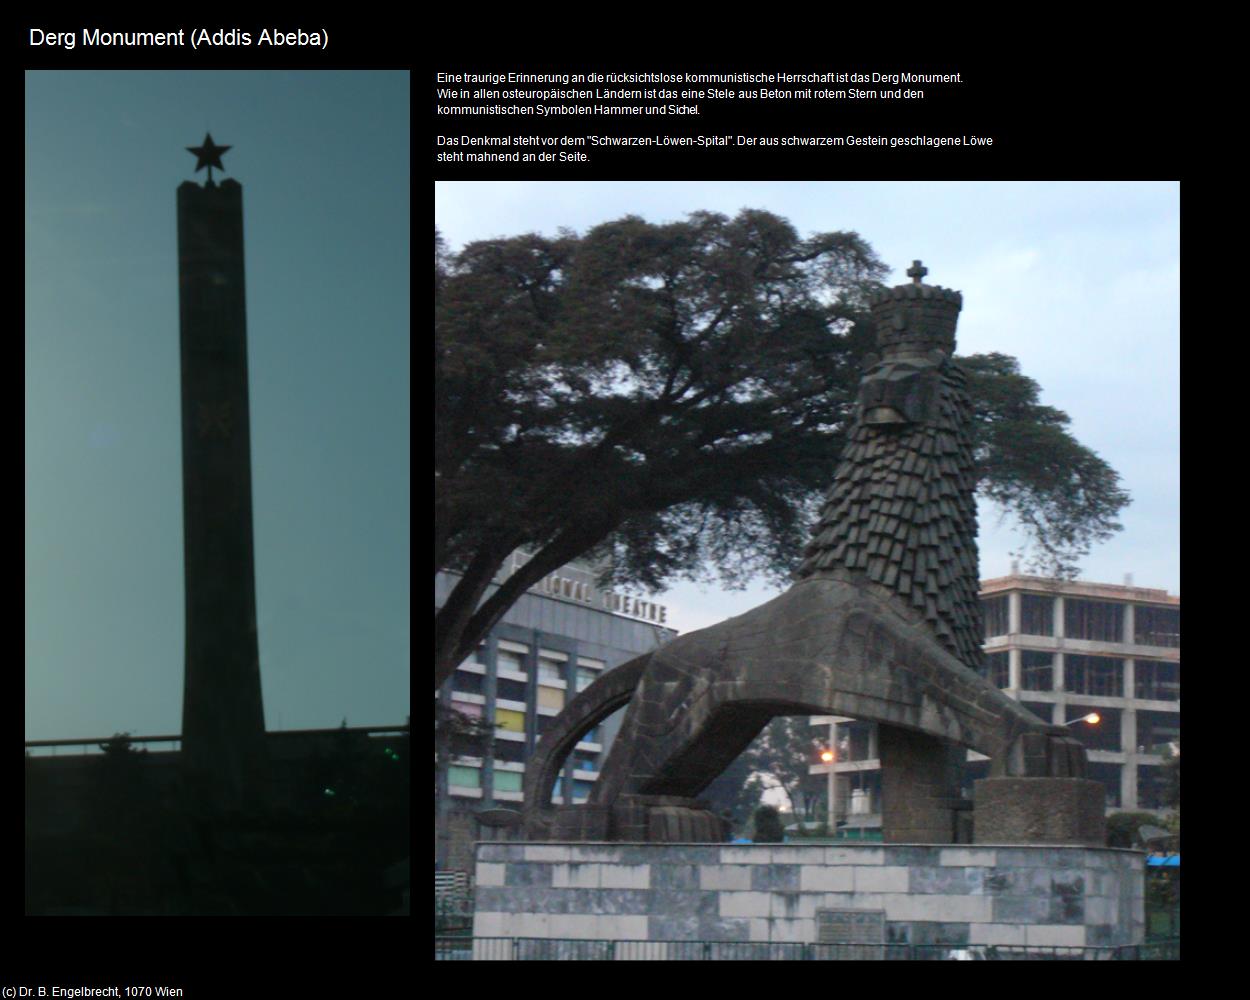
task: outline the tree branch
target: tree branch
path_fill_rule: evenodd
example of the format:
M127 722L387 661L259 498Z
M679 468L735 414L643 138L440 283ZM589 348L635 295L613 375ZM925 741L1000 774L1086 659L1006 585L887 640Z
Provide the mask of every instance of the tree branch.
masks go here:
M485 546L476 553L441 609L435 613L435 686L436 690L450 677L460 662L477 647L478 639L474 638L467 651L461 653L466 641L466 631L472 619L473 613L491 581L513 548L512 544L501 545Z
M558 569L603 540L612 529L608 526L597 530L585 530L560 536L543 548L499 586L497 590L474 611L462 631L454 662L458 663L473 651L482 637L486 635L523 593L550 573Z

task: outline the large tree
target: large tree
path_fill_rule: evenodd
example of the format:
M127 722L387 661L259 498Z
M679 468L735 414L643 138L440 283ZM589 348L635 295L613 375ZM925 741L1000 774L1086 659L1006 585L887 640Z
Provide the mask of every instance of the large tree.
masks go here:
M577 556L606 556L612 583L657 591L671 580L716 574L731 587L759 575L788 581L835 468L861 370L875 339L867 298L889 271L859 234L839 231L801 238L789 222L765 211L744 210L734 218L698 211L684 221L658 225L630 216L579 235L570 231L478 241L452 254L435 231L436 570L460 574L436 619L436 686L446 679L525 590ZM1017 514L1041 558L1036 568L1065 574L1090 545L1118 528L1115 518L1128 499L1111 467L1068 435L1064 413L1038 404L1038 389L1006 355L963 357L978 406L977 447L983 493ZM511 552L523 547L532 558L488 596L488 588Z

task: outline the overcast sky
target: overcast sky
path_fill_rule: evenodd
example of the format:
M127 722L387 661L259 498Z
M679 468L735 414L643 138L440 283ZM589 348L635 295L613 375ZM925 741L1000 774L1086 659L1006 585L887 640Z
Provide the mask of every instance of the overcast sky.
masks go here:
M1083 561L1081 579L1120 584L1130 572L1135 585L1179 591L1179 184L1164 182L440 182L435 185L436 223L453 249L477 239L535 231L553 236L559 226L579 230L632 213L656 223L676 220L697 209L733 214L743 208L764 208L790 220L803 236L819 231L858 231L894 270L887 282L901 284L912 259L921 259L930 270L925 282L961 290L964 301L956 338L959 354L1002 352L1019 358L1023 372L1042 386L1042 401L1069 414L1072 434L1117 469L1133 501L1121 517L1124 529ZM756 606L777 592L759 585L728 594L717 587L679 584L657 599L669 607L669 623L682 631L703 627ZM1023 538L989 504L980 505L981 578L1006 575Z
M409 78L407 72L28 72L25 79L25 714L27 739L178 733L181 729L184 617L176 189L184 181L206 177L184 147L200 145L207 131L223 146L225 174L243 186L257 609L265 718L269 729L403 724L409 712L410 578L410 245Z

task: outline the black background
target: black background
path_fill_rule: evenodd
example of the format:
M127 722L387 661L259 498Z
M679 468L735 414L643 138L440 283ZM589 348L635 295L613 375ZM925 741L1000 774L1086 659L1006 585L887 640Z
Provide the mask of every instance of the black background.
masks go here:
M700 20L677 24L674 8L607 5L599 7L529 7L505 25L485 6L386 14L233 14L213 8L165 8L147 19L67 14L60 8L23 14L9 32L15 105L21 108L21 69L410 69L413 95L412 166L414 187L441 179L874 180L879 179L1180 180L1186 247L1184 280L1192 284L1195 258L1214 244L1194 231L1224 214L1213 200L1237 189L1220 184L1214 171L1227 157L1217 151L1235 138L1237 116L1212 114L1222 95L1182 22L1148 32L1037 8L992 11L958 24L943 15L882 9L853 17L838 9L698 7ZM439 965L430 983L424 921L303 919L73 921L68 918L22 918L16 815L22 779L15 745L3 790L11 805L5 908L15 922L0 952L0 985L169 983L191 997L294 995L365 997L392 990L489 988L484 971ZM566 72L659 70L672 72L817 71L961 72L963 85L920 86L928 96L918 103L704 102L698 118L507 117L435 118L436 71ZM434 164L438 134L516 134L977 135L994 137L989 148L592 148L590 165ZM27 44L28 28L162 31L201 24L211 28L328 28L329 49L83 49L33 49ZM1189 770L1189 903L1203 898L1202 816L1203 759L1215 751L1202 738L1206 699L1198 682L1190 686L1187 748L1200 762ZM23 727L20 672L10 665L10 732ZM1215 331L1195 315L1205 297L1182 295L1182 329ZM1230 432L1219 410L1238 393L1206 392L1206 374L1199 373L1211 417ZM1191 599L1189 636L1201 646L1211 614ZM1193 904L1187 954L1207 949ZM598 976L565 980L568 989L613 989ZM428 392L422 351L414 352L414 383ZM414 258L413 291L428 288L425 266ZM613 979L655 971L632 966L613 970ZM1197 468L1203 451L1186 437L1186 453ZM678 966L665 966L665 975L687 980ZM720 981L720 966L697 970ZM508 969L509 989L526 989ZM787 968L779 984L805 971Z

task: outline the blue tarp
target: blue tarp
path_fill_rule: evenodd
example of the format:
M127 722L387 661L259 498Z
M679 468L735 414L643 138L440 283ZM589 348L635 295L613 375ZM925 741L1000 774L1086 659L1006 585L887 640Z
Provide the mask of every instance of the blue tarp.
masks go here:
M1163 856L1149 856L1147 859L1147 864L1153 866L1157 866L1180 867L1180 855L1178 854Z

